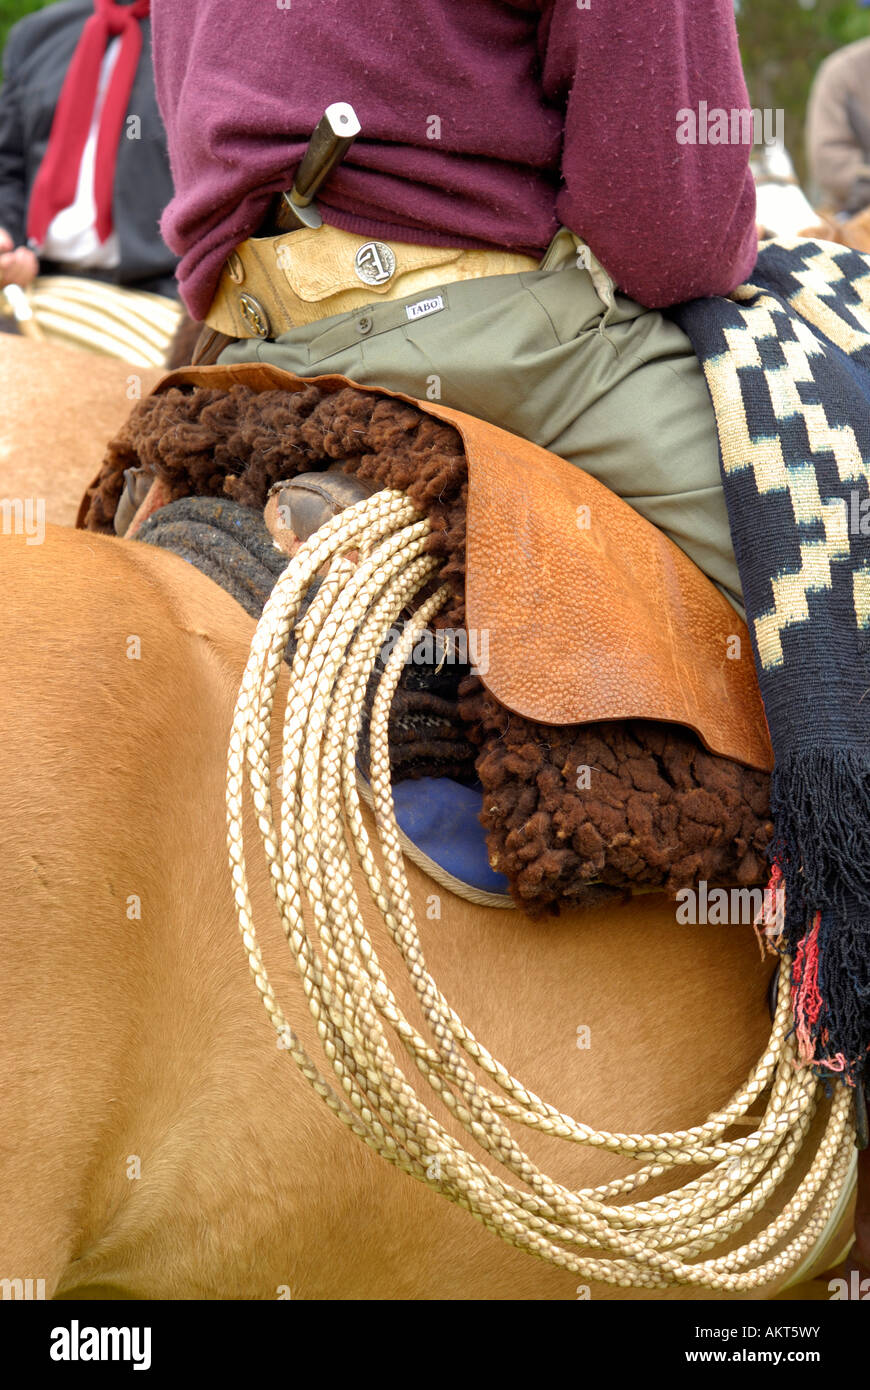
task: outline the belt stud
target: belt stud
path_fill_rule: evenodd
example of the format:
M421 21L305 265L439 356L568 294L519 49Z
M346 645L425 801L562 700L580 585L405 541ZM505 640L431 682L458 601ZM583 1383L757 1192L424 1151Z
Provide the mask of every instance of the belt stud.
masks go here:
M258 300L249 294L244 293L239 296L239 306L243 317L248 325L252 330L256 337L264 339L269 336L270 328L270 323L268 315Z
M388 245L380 241L373 240L365 243L358 248L354 260L355 273L362 282L370 285L383 283L391 278L396 269L396 256Z

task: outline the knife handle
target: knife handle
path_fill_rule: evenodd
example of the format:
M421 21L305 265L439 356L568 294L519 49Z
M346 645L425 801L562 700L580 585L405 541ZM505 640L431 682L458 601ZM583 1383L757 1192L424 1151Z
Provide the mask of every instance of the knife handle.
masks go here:
M342 159L360 131L360 123L352 106L345 102L336 102L329 106L315 128L295 176L288 200L297 207L308 207L317 191L336 165Z

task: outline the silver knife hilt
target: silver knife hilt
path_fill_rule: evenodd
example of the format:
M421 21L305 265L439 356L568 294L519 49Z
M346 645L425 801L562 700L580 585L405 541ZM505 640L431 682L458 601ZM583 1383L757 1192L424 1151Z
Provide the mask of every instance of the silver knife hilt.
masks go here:
M352 106L345 102L336 102L329 106L315 128L296 173L291 189L281 194L276 202L274 217L275 224L281 231L290 231L303 226L316 227L321 225L322 219L313 201L317 192L336 166L344 157L360 131L360 123Z

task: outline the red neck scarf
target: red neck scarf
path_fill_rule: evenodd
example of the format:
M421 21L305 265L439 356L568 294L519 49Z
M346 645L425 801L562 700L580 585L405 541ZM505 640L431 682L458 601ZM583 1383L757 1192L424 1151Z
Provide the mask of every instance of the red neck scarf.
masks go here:
M41 248L53 216L74 202L80 166L97 99L100 70L108 44L114 36L121 35L121 46L106 90L100 118L95 161L94 190L97 218L96 227L101 243L107 239L113 229L112 206L115 167L119 142L142 47L140 20L149 14L151 0L138 0L128 5L117 4L114 0L95 0L95 12L87 21L69 67L55 112L48 146L33 187L28 210L28 240Z

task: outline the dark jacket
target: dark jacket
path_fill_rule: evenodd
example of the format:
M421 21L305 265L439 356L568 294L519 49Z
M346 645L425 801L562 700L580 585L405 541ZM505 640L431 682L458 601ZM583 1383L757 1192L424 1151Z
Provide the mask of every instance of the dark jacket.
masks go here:
M64 0L24 18L11 29L4 55L4 78L0 94L0 226L7 230L17 246L25 243L29 195L47 147L54 112L69 65L85 23L93 12L92 0ZM130 139L122 127L115 173L113 218L120 245L120 265L116 270L78 273L171 295L178 293L173 274L176 260L159 235L158 220L173 191L163 126L157 107L152 67L150 21L142 20L143 47L127 113L141 117L141 139Z

